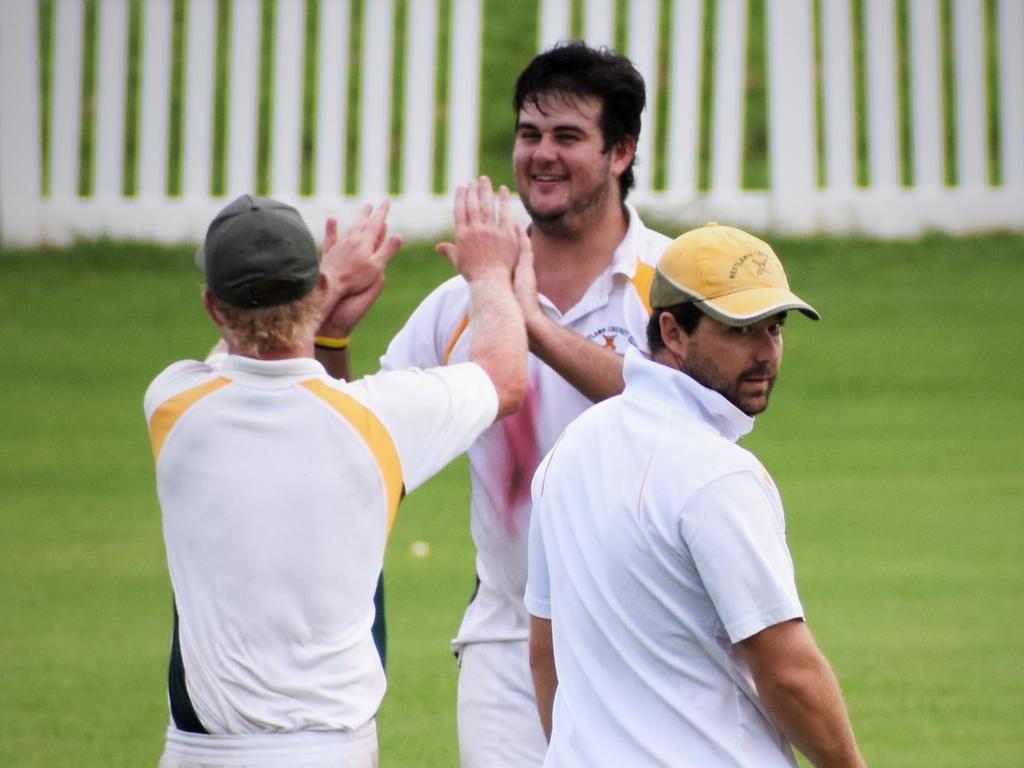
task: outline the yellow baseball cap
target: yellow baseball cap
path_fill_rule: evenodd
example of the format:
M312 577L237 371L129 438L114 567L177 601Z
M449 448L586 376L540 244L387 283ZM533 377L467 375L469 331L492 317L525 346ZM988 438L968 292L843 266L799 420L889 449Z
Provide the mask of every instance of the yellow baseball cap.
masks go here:
M657 268L650 292L650 306L656 310L691 301L711 317L727 325L738 327L750 325L778 313L795 309L815 320L821 319L818 312L791 291L781 262L767 243L737 228L711 223L680 235L666 250Z

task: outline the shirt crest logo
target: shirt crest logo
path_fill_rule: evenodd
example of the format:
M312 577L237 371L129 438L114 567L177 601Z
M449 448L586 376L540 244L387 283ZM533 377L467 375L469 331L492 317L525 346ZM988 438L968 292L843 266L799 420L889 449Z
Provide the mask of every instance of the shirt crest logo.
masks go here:
M598 329L588 334L587 338L593 342L624 356L626 349L630 346L637 347L638 345L635 339L628 329L620 326L607 326Z

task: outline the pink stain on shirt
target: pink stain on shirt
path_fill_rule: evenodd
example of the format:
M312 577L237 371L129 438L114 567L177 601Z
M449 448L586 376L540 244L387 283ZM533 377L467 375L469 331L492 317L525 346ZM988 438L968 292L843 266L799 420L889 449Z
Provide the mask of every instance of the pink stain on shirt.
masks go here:
M518 537L517 509L530 502L531 482L540 460L536 420L539 400L539 380L535 377L531 377L522 406L517 412L505 418L500 422L505 445L505 462L503 474L504 503L500 513L509 536Z

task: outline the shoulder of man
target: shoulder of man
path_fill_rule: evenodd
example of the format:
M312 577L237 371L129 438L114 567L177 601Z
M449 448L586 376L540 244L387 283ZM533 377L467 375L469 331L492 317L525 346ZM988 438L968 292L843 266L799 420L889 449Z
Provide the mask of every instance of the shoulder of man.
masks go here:
M428 367L447 363L446 354L465 329L470 303L470 292L468 284L461 276L456 275L437 287L423 299L390 343L387 350L380 360L382 369L393 370L412 367Z
M194 360L182 360L171 364L155 377L146 390L144 397L144 409L147 421L159 405L171 398L185 391L216 379L219 375L217 369L205 362Z

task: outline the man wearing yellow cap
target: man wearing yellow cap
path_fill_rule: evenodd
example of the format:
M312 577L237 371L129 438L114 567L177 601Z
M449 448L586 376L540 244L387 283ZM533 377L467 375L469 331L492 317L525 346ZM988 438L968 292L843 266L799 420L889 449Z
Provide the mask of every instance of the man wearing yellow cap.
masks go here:
M818 320L817 311L791 292L781 264L769 245L738 229L712 224L682 235L665 251L650 292L649 360L633 349L625 355L623 394L590 409L569 426L534 475L526 605L531 614L531 660L542 722L551 741L544 766L675 766L796 767L792 744L816 766L863 767L836 678L807 628L795 581L780 497L766 469L736 441L753 429L754 415L766 410L782 357L782 327L790 309Z

